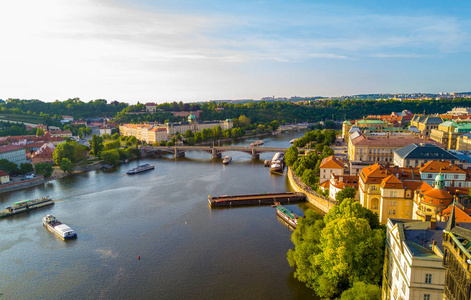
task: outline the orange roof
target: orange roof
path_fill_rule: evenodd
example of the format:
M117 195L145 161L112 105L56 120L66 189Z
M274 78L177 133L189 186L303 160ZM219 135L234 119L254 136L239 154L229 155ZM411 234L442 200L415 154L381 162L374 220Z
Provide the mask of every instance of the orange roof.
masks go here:
M393 175L389 175L389 176L383 179L381 183L381 186L384 188L391 188L400 189L404 188L402 182Z
M343 169L344 168L343 165L339 159L338 159L333 155L330 156L323 159L320 165L320 168L339 169Z
M360 174L360 178L364 181L362 182L367 183L380 184L383 178L385 178L390 175L388 171L383 167L377 163L374 163L376 164L363 168Z
M325 188L329 188L330 186L330 181L327 181L323 182L321 185L320 183L320 187Z
M6 171L2 170L0 170L0 175L1 177L6 176L8 176L8 173Z
M418 168L412 167L400 167L394 166L396 167L386 167L386 169L397 177L398 179L403 180L420 180L420 174Z
M407 190L415 191L416 190L425 183L425 184L427 183L420 181L404 181L403 184ZM427 184L429 188L430 187L431 189L430 185Z
M453 199L452 195L446 190L444 189L438 189L434 188L425 192L423 197L421 200L422 203L429 205L438 206L442 206L446 207L446 206L450 205Z
M460 222L458 223L467 222L465 223L471 222L471 216L470 216L464 211L457 206L455 206L455 222ZM451 210L453 206L451 205L450 205L439 213L439 215L445 218L445 221L448 221L449 215L450 217Z
M421 172L424 173L440 173L438 172L447 173L466 173L464 170L449 162L445 161L432 161L427 163L424 166L418 170Z

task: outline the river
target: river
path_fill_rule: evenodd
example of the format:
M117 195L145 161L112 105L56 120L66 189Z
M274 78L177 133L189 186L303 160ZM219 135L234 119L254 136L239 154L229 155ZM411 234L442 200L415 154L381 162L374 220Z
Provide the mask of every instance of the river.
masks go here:
M293 245L290 238L292 232L275 214L275 209L269 206L260 206L219 209L209 209L207 196L291 191L286 176L273 175L263 165L263 160L271 158L273 153L261 154L260 160L252 161L249 154L238 152L222 153L234 157L230 165L222 165L222 159L212 160L209 153L193 151L186 153L186 157L175 159L171 156L143 159L109 170L98 170L48 182L43 186L0 195L0 209L16 201L36 198L48 195L58 200L53 206L0 220L0 299L317 299L312 292L294 278L285 254ZM47 214L52 214L78 232L77 240L64 242L43 227L41 220ZM289 141L305 134L298 132L264 138L265 147L290 147ZM125 173L142 162L154 164L155 170L130 176ZM309 204L287 205L299 215ZM256 139L248 139L235 144L248 145Z

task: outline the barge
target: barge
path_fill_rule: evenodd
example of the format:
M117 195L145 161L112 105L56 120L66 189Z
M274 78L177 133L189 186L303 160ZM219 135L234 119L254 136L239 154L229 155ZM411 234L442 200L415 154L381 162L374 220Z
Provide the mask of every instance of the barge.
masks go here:
M32 200L25 200L17 202L16 202L5 208L5 210L1 211L0 212L0 218L5 217L6 217L20 213L25 212L42 207L48 206L54 204L54 200L48 196Z
M50 215L48 215L42 219L43 223L43 224L47 229L55 234L59 237L64 240L73 239L77 237L77 235L68 225L64 224L57 220L54 216Z
M281 205L277 205L276 208L276 214L288 224L294 228L296 228L297 224L297 219L301 217L297 215L292 212L288 209Z
M128 171L127 174L130 175L140 173L145 171L152 170L155 168L154 165L149 164L145 164L143 165L139 165L139 166Z
M208 196L208 202L211 207L230 207L234 206L255 205L272 205L276 202L281 203L294 203L306 200L306 195L302 193L286 192L288 193L267 193L261 194L241 195L231 196L225 195L214 197Z

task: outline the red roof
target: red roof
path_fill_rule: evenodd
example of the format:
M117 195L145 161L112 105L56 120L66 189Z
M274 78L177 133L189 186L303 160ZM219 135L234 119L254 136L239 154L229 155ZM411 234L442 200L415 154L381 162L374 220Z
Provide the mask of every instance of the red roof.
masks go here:
M25 149L25 147L13 145L2 145L4 146L0 146L0 153L4 153L12 151L20 150L21 149Z
M332 155L323 159L320 165L320 168L339 169L343 169L343 164L334 156Z

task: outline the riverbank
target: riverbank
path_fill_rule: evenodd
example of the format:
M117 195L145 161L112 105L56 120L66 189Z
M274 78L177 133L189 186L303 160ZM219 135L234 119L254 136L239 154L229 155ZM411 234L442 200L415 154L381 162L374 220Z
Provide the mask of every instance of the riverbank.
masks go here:
M289 182L293 189L297 192L301 192L306 194L308 202L309 202L324 213L328 213L333 206L337 204L337 201L328 198L321 195L305 184L298 178L296 176L290 167L288 167L288 172L287 170Z
M21 181L9 183L4 184L0 185L0 193L8 192L23 189L32 187L40 185L46 182L45 178L42 176L38 176L32 179L25 179Z

